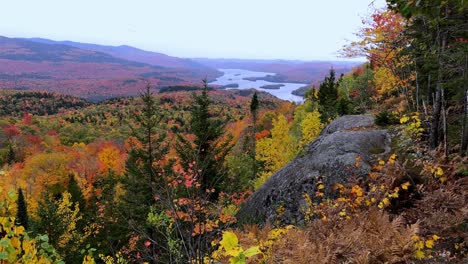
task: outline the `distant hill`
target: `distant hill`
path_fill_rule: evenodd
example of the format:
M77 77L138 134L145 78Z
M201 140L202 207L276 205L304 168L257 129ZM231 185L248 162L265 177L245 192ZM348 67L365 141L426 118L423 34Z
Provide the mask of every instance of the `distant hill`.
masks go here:
M55 93L43 92L38 91L24 92L5 90L0 90L0 117L5 116L23 116L24 114L43 115L50 115L72 110L76 110L90 105L90 103L83 99L67 95L63 95Z
M228 68L235 69L243 69L255 71L259 71L276 73L278 75L262 78L268 81L277 82L313 83L318 83L322 81L324 77L328 74L330 69L334 68L338 76L342 73L346 73L351 71L353 67L362 64L362 62L348 61L308 61L286 60L254 60L232 59L219 59L195 58L194 61L216 69L224 69Z
M68 41L57 41L40 38L31 38L26 40L48 44L60 44L75 47L77 48L105 53L117 58L158 66L172 68L183 68L200 70L213 71L213 68L207 66L196 62L190 59L187 59L169 56L165 54L147 51L126 45L118 46L113 46L101 45Z
M156 66L141 62L129 60L113 56L107 53L85 49L63 44L42 43L24 39L0 37L0 89L28 90L57 92L86 98L94 101L112 97L133 95L138 94L144 87L147 80L154 88L179 85L199 84L204 77L213 78L219 75L217 71L206 67L201 69L168 67Z

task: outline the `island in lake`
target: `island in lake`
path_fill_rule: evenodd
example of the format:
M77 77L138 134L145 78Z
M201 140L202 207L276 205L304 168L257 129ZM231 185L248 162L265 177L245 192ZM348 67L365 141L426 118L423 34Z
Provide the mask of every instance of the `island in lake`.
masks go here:
M262 80L260 81L275 82L279 83L283 82L286 82L286 77L279 74L271 75L269 74L265 76L261 76L247 77L243 78L244 80L255 81Z
M239 84L235 83L231 83L231 84L224 85L221 87L222 89L235 88L239 88Z
M304 97L307 92L312 89L314 89L314 87L309 85L308 86L304 86L299 88L298 89L293 91L292 94L297 96L301 96Z
M286 85L283 84L270 84L266 85L260 86L260 88L265 89L279 89L284 86Z

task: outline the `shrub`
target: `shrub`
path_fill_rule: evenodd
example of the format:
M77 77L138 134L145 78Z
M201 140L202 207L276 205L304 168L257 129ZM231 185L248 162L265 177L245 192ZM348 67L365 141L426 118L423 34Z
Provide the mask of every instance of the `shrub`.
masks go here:
M382 126L393 125L398 124L400 123L398 118L395 114L391 112L384 111L376 115L375 122L377 125Z

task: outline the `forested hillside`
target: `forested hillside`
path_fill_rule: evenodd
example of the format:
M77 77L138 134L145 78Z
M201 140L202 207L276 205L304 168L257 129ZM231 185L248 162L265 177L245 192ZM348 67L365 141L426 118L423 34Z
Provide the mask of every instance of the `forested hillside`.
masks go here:
M74 42L69 45L50 41L45 43L16 38L8 38L0 36L0 89L28 90L56 92L80 97L95 101L122 96L135 96L147 81L151 81L153 88L158 88L175 85L186 85L200 82L204 78L213 78L219 75L217 71L199 64L199 68L188 62L184 64L182 59L166 56L158 56L163 66L157 64L157 60L153 59L150 63L141 61L137 54L155 55L138 50L138 54L130 52L130 56L126 53L130 48L106 48L102 46L78 45ZM172 64L174 67L165 67Z
M436 1L387 0L388 8L376 10L363 20L362 28L356 34L358 40L343 47L342 54L349 57L365 56L369 61L356 67L348 74L340 74L332 67L317 88L306 91L304 103L297 105L254 90L226 91L210 89L206 80L186 89L175 86L153 94L153 80L131 86L141 94L137 97L121 97L93 103L74 97L45 92L7 91L0 94L0 261L6 263L364 263L466 263L468 256L468 91L467 85L468 23L468 4L461 0Z

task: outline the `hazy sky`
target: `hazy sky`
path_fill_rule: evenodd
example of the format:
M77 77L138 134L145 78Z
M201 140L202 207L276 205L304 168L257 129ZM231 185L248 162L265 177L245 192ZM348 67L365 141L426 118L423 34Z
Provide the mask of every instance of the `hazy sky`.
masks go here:
M346 41L353 38L353 33L361 26L361 17L369 13L369 5L372 1L377 8L385 6L385 0L200 0L28 0L0 0L0 35L11 37L38 37L113 45L125 44L148 50L184 57L295 59L336 59L336 53Z

